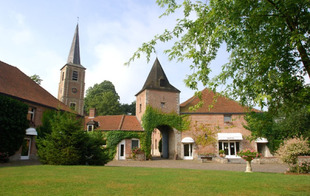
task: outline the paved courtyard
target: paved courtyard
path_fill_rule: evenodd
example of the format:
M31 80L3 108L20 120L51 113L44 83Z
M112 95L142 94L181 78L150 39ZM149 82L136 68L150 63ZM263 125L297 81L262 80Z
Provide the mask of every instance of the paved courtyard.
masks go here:
M215 162L211 162L203 163L201 161L195 160L161 160L139 161L114 161L114 160L109 162L106 166L111 166L120 167L124 166L129 167L141 167L164 168L178 168L191 169L214 170L239 171L245 171L246 165L245 163L243 164L238 163L234 164L233 163L223 164ZM252 168L253 172L266 172L279 173L283 173L288 169L287 165L283 164L252 164Z
M141 167L164 168L177 168L192 169L211 170L215 170L238 171L245 171L246 164L234 163L223 164L215 162L211 162L203 163L197 160L173 160L155 159L157 160L145 161L117 161L113 160L106 164L106 166L111 167ZM283 164L252 164L252 168L254 172L266 172L279 173L283 173L288 169L287 165ZM8 163L0 163L0 167L15 166L34 165L38 165L42 164L38 161L12 161Z

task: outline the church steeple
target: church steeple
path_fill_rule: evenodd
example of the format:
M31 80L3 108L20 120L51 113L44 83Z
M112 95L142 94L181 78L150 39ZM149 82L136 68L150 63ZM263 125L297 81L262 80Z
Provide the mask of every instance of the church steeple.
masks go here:
M67 63L71 64L80 65L81 65L80 59L80 55L79 40L79 27L77 23L76 27L72 43L68 58Z
M58 94L58 99L81 115L85 114L84 113L83 109L84 107L84 98L85 76L85 72L86 68L81 65L80 57L79 38L79 27L77 23L72 43L67 62L61 69L61 73L60 78Z

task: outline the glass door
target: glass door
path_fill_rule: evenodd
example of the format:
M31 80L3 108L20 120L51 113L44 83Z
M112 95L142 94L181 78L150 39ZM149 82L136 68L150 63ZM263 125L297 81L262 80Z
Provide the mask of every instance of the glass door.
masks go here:
M21 158L21 160L25 160L29 159L30 150L31 144L31 139L29 138L24 138L22 145Z
M184 159L191 159L189 160L193 159L192 152L192 143L188 143L190 144L184 144Z
M219 142L219 150L224 150L225 152L226 157L229 158L237 158L237 153L239 150L239 142L233 141L222 141L224 142Z

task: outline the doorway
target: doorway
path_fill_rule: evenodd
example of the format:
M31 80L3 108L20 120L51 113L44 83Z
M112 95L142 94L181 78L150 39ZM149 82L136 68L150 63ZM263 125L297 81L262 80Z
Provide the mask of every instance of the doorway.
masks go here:
M31 139L29 138L24 138L22 145L21 158L19 159L23 160L27 160L29 159L30 151L31 143Z
M239 142L233 141L222 141L220 142L219 143L219 150L224 150L225 152L226 157L229 158L236 158L237 156L238 151L239 153Z
M192 160L193 158L192 143L187 143L189 144L184 144L184 159L187 160Z
M119 160L125 160L125 140L122 140L119 145Z

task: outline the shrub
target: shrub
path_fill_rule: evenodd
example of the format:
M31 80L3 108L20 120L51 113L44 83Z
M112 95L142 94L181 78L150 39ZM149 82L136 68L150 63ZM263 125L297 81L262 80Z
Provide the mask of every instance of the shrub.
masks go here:
M289 165L290 169L290 171L294 172L295 170L294 168L298 167L298 156L306 154L308 154L310 150L307 138L300 137L300 138L295 137L290 139L284 140L283 145L282 143L277 151L277 154L283 162L287 163Z
M101 165L106 163L106 157L104 156L103 149L100 148L104 139L98 134L91 135L83 131L81 121L73 114L57 112L57 113L50 121L51 129L52 129L50 134L47 134L45 138L41 138L37 140L38 148L38 153L41 162L45 164L60 165L68 165L91 164Z
M1 156L5 157L14 155L15 152L19 149L22 144L23 140L25 136L25 131L29 124L27 120L28 106L22 102L0 94L0 150ZM2 159L7 160L7 157Z

